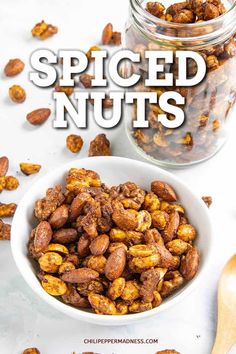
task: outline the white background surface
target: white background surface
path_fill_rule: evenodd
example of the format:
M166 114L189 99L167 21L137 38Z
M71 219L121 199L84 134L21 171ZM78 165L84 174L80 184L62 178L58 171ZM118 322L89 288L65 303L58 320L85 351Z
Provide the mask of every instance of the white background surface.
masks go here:
M182 354L209 354L213 343L216 321L216 288L219 275L224 263L235 251L236 240L235 229L236 222L235 191L235 156L236 140L232 133L231 138L222 150L211 160L195 167L173 172L190 185L199 196L212 195L214 203L210 211L215 228L215 242L211 270L198 289L178 305L152 319L130 327L111 328L92 325L73 320L62 315L40 301L26 284L15 267L10 250L10 245L7 241L0 243L0 354L20 354L25 347L37 346L43 354L70 354L74 351L79 354L85 351L93 351L100 354L137 354L153 354L159 350L174 348ZM76 48L86 50L92 45L99 43L102 29L107 22L112 22L116 30L122 30L127 16L128 0L117 1L111 0L88 1L80 0L0 0L0 41L1 45L0 66L0 156L7 155L10 160L10 173L14 175L19 169L18 164L24 160L42 164L43 168L37 176L26 177L17 172L21 184L19 190L12 192L3 192L0 197L1 202L19 201L24 193L37 178L64 162L77 157L65 149L65 138L70 133L80 133L85 141L81 157L87 156L88 143L100 130L91 119L87 130L79 131L71 124L69 130L56 130L52 128L52 116L44 126L35 128L26 123L25 116L30 111L39 107L53 105L50 89L41 90L33 86L28 80L30 53L37 48L47 47L51 49ZM106 132L112 143L113 155L124 156L139 159L124 134L124 126ZM84 338L159 338L159 344L149 345L84 345ZM34 24L42 19L58 26L60 33L45 42L41 42L31 37L30 31ZM19 57L27 64L23 74L11 79L2 76L2 69L9 58ZM14 84L21 84L27 90L27 101L21 105L10 103L7 94L8 88Z

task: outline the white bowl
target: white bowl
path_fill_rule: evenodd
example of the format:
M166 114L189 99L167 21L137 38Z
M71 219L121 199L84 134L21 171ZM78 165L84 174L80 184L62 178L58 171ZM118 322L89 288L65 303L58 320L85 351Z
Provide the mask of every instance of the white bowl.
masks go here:
M193 193L186 185L173 175L155 166L135 160L117 157L91 157L83 159L74 160L56 169L39 179L27 192L19 204L14 217L12 226L11 243L12 252L17 266L25 280L35 293L54 308L73 318L84 321L101 325L111 325L113 326L130 324L155 315L167 309L181 300L195 288L206 271L207 271L212 242L212 229L208 209L202 200ZM198 236L196 243L200 249L201 255L200 269L192 281L188 282L185 286L168 298L158 307L142 313L132 314L121 316L107 316L95 314L88 311L80 310L63 303L56 298L46 293L43 289L35 274L35 270L30 260L27 255L27 244L31 229L35 226L35 219L33 216L33 210L35 201L43 196L48 188L57 184L61 184L65 179L66 174L71 167L84 168L94 170L100 174L102 181L109 185L116 185L128 181L133 181L146 190L150 190L150 185L151 181L158 179L166 182L173 186L179 197L180 202L185 206L190 222L197 228Z

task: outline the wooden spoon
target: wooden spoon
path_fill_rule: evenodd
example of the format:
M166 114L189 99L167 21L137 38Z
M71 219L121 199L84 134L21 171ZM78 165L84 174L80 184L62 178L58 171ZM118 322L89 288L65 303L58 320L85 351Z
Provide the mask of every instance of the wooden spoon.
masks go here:
M236 254L228 261L221 275L218 287L218 318L217 331L215 343L211 354L227 354L232 347L236 342Z

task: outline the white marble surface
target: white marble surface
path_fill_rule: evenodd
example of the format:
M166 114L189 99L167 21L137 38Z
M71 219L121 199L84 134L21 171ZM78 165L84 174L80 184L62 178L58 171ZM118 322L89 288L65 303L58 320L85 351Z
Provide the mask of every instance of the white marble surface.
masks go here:
M233 133L227 144L214 158L200 165L184 170L173 172L187 182L199 195L212 195L214 202L211 213L215 228L215 244L211 270L198 289L181 303L155 318L133 326L116 328L100 327L76 321L62 315L40 301L26 284L17 270L12 258L9 242L0 242L0 354L20 354L25 347L37 346L43 354L69 354L74 351L78 354L84 351L92 351L102 354L137 354L152 354L161 349L174 348L182 354L209 354L211 349L215 333L216 315L216 288L219 275L224 263L235 251L236 237L235 233L236 217L234 155L236 147L236 141ZM28 81L29 66L28 62L30 53L36 48L47 47L55 50L63 48L78 48L86 50L100 39L100 33L105 23L112 21L117 30L122 29L127 16L128 0L115 1L109 0L90 1L78 0L7 0L0 0L0 41L1 45L0 68L12 57L21 57L27 64L23 73L14 79L7 79L0 75L0 155L8 155L11 161L10 172L14 175L18 169L18 163L27 160L42 164L43 168L40 174L28 178L19 174L21 186L17 191L1 193L1 202L18 201L33 181L60 164L74 158L65 148L65 139L68 133L77 132L76 128L71 124L69 130L56 130L51 127L52 118L41 128L32 128L25 121L25 114L35 108L46 105L52 106L51 90L39 90ZM112 142L114 155L139 158L130 145L121 126L106 132ZM84 345L84 338L144 338L159 339L159 344L139 345ZM30 30L34 24L42 19L59 26L59 33L48 41L41 42L31 38ZM25 104L17 105L10 103L7 94L8 87L17 82L26 88L28 96ZM88 129L80 132L86 142L80 157L86 156L89 140L101 131L91 120Z

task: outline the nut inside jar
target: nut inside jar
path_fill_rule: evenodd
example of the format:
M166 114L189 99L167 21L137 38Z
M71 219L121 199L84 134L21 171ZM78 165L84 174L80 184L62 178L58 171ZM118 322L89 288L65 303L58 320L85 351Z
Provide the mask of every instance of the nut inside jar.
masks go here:
M185 99L185 103L183 107L185 114L185 120L182 126L175 129L165 128L158 120L158 115L164 113L158 104L148 104L146 108L146 116L149 123L149 128L141 129L134 129L132 122L137 118L137 106L133 105L132 109L128 111L128 134L140 153L147 158L157 163L169 166L182 166L202 161L214 155L224 143L227 135L227 124L236 100L236 82L233 74L236 69L236 42L235 35L236 31L234 20L236 13L236 8L235 4L224 3L220 0L188 0L184 2L174 3L168 8L158 2L142 2L131 0L133 17L129 20L126 33L126 47L140 54L143 59L141 64L134 65L126 69L142 74L142 79L134 89L138 91L148 91L155 92L159 98L163 92L175 91L181 94ZM146 62L144 58L144 52L149 50L170 50L174 52L178 50L189 50L194 51L201 55L205 61L207 69L205 79L199 84L192 87L145 87L144 82L147 77ZM173 64L164 65L163 77L170 72L178 79L179 62L177 57ZM187 64L188 78L194 77L197 69L196 63L190 59ZM168 119L172 121L175 117L168 113Z

